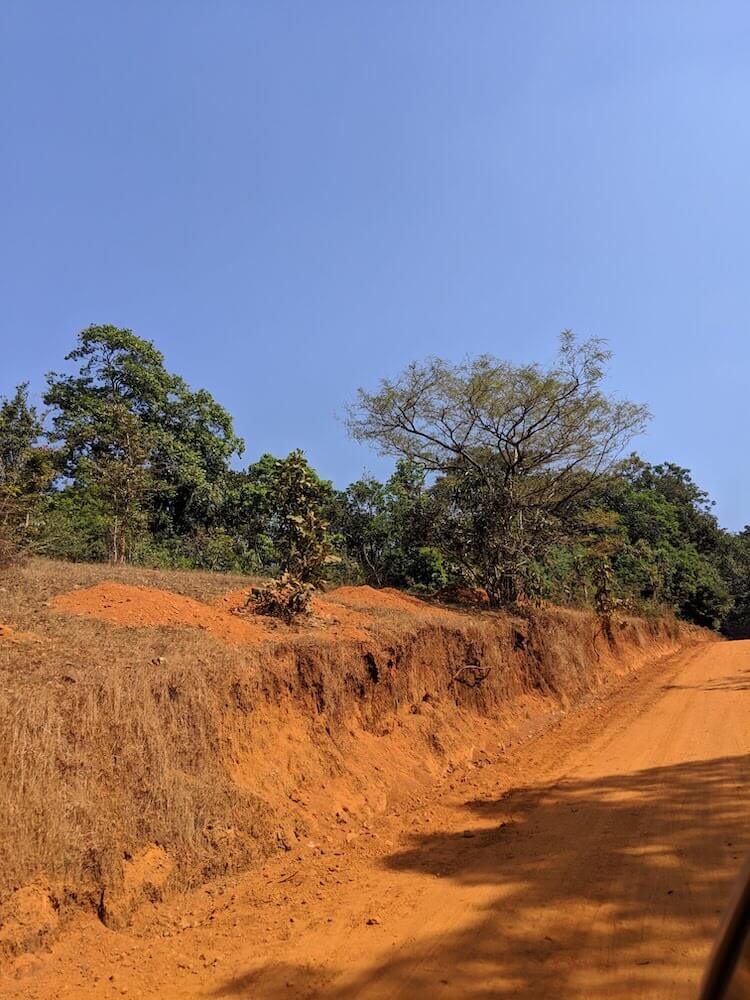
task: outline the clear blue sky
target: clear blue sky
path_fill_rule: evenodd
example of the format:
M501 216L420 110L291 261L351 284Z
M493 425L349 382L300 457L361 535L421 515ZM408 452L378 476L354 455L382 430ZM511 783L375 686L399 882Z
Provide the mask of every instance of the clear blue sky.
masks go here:
M747 431L750 290L750 4L683 0L340 0L3 0L0 4L0 338L0 395L27 378L39 392L45 370L58 367L79 329L92 322L121 324L157 342L172 369L209 390L233 413L251 457L303 447L319 470L340 484L387 465L348 437L335 415L356 388L429 353L453 358L484 351L517 360L550 359L562 328L607 338L615 353L611 387L653 408L653 424L637 447L649 460L669 459L689 467L716 499L721 523L737 529L750 519Z

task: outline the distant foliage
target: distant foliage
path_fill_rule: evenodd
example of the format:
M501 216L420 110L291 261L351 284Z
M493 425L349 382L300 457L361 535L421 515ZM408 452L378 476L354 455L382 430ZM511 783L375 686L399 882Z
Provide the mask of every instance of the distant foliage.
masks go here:
M552 366L515 365L487 356L454 364L436 359L409 366L397 379L382 381L375 392L362 391L348 418L353 435L397 459L385 482L366 475L340 491L316 473L300 449L280 458L267 453L243 469L232 465L245 448L227 411L204 389L195 390L167 368L161 351L129 330L106 325L83 329L63 371L48 374L43 413L32 403L25 383L0 402L0 568L30 551L65 559L240 572L278 577L251 599L259 612L290 620L308 612L314 587L326 580L398 587L428 594L443 591L486 593L494 606L549 602L596 609L606 630L617 614L671 608L684 619L738 636L750 636L750 528L732 535L719 526L709 498L684 467L621 457L622 448L646 423L645 408L607 395L602 387L609 354L600 341L577 342L569 332L562 336L558 358Z
M49 448L40 443L43 425L37 410L29 401L27 383L16 387L14 395L7 399L0 397L0 569L18 561L39 533L48 489L54 477L54 466L52 454Z
M392 586L423 590L438 590L447 582L448 572L445 556L440 547L435 528L437 508L434 498L426 487L426 471L416 463L401 459L387 482L381 483L370 477L359 480L337 495L334 506L335 527L344 553L359 566L364 581L375 586Z
M745 527L743 531L736 535L724 535L721 549L720 566L722 581L726 581L729 591L732 596L732 605L725 617L723 627L727 635L733 638L750 638L750 527Z

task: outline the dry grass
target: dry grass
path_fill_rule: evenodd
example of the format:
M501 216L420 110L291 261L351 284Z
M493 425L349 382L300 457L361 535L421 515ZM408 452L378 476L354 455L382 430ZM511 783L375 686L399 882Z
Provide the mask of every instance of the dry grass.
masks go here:
M644 657L679 639L677 625L624 623L618 648L599 657L593 617L582 612L547 610L527 622L487 613L480 618L438 612L430 618L407 615L410 597L381 591L377 599L395 606L367 613L369 634L325 642L312 631L270 646L229 646L201 629L181 627L130 628L53 611L48 604L55 595L108 580L165 589L205 602L248 587L256 581L233 575L58 563L36 559L0 575L0 623L37 638L0 641L0 906L13 890L42 876L52 884L59 903L89 905L109 920L116 914L126 859L154 842L165 849L174 865L171 887L199 884L214 875L250 867L285 843L292 844L307 820L289 794L300 787L317 790L322 808L332 817L329 787L335 780L350 791L358 783L381 782L383 796L413 780L415 759L439 769L450 745L474 745L483 720L497 727L503 714L518 697L573 699L619 659L642 647ZM486 664L486 680L480 685L454 683L458 664ZM352 600L373 601L364 589L351 595Z
M235 836L232 854L239 865L255 859L274 840L260 800L237 790L222 768L218 742L230 678L257 674L257 663L250 651L228 647L195 630L176 628L126 629L54 613L46 604L56 593L114 578L126 583L165 587L198 599L210 599L227 590L250 584L246 578L198 573L170 573L129 568L61 564L35 560L0 577L0 622L39 638L22 642L0 641L0 780L4 807L0 812L0 896L43 872L79 896L88 892L97 900L103 885L117 887L124 854L153 841L169 846L178 862L177 879L185 885L210 874L212 854L225 859L226 851L211 851L227 835ZM226 834L241 825L243 835Z

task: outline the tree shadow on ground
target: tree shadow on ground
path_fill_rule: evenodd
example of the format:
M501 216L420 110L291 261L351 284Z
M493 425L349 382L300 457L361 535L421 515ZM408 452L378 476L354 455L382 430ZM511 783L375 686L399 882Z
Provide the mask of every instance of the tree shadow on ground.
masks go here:
M509 796L466 804L487 823L472 839L453 832L416 836L406 849L383 859L390 871L434 874L465 887L481 887L482 910L467 910L462 925L425 925L414 944L403 946L353 980L331 970L276 965L226 983L214 996L347 998L360 995L386 997L522 997L693 996L696 970L703 965L716 930L719 914L750 843L750 808L747 797L750 754L697 761L592 779L574 778Z

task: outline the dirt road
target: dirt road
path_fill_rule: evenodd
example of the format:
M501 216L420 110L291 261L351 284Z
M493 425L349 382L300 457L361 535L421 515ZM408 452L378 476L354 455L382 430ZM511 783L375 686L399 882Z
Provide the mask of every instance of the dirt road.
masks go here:
M91 921L58 944L50 957L23 961L12 970L0 995L29 998L79 997L244 998L306 997L427 998L453 997L692 998L729 888L750 843L750 642L703 644L643 670L523 746L452 775L429 803L353 832L349 846L331 852L311 843L304 854L279 858L260 873L203 890L144 916L129 933L114 933Z

